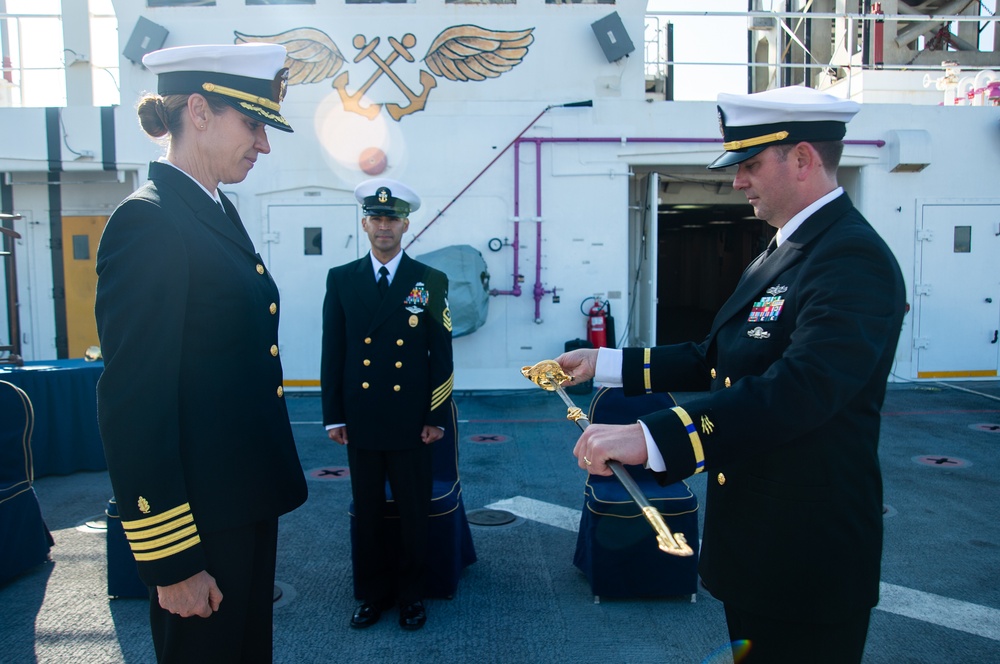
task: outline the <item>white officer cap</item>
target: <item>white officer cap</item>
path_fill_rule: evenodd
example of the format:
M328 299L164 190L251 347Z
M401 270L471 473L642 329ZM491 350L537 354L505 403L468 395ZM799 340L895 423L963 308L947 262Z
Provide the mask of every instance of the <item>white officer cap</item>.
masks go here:
M842 140L846 133L846 125L861 108L858 103L802 86L793 86L744 95L720 93L717 100L720 126L723 134L725 152L707 167L714 170L737 164L758 154L771 145Z
M287 132L294 131L280 113L280 104L285 94L288 72L285 66L286 50L283 45L268 43L243 43L182 46L163 49L146 54L142 60L143 64L158 77L158 93L162 95L199 93L214 95L245 115Z
M420 207L421 201L419 197L412 189L400 182L386 178L374 178L360 183L355 189L354 193L356 198L361 205L365 216L381 216L403 218L408 217L410 212L415 211Z

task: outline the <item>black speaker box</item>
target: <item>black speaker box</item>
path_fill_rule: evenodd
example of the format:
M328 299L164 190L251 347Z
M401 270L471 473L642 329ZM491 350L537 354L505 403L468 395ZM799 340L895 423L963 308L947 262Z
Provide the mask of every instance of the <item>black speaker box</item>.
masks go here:
M603 51L609 62L614 62L626 56L636 50L617 12L613 12L607 16L592 23L592 28Z
M167 29L145 18L140 16L123 51L123 55L134 63L139 64L145 54L160 49L163 45L169 33Z

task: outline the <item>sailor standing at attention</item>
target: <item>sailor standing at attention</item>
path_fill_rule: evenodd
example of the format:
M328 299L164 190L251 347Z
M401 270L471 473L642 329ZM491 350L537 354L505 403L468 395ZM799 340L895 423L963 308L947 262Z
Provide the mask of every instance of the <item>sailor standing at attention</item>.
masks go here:
M272 610L279 516L300 506L308 495L283 396L283 373L277 347L279 292L231 202L217 186L243 181L259 157L271 151L265 127L293 131L279 112L287 76L285 47L273 44L181 46L148 53L142 63L158 77L158 93L142 97L137 110L142 128L154 138L166 137L166 156L149 166L149 181L118 206L107 224L97 255L96 320L105 366L97 391L98 421L122 524L143 581L150 587L150 619L155 653L159 662L270 662L272 658Z
M451 419L453 364L447 275L409 257L401 248L401 240L409 225L409 214L420 206L420 198L405 184L383 177L359 183L354 193L363 210L362 225L371 243L371 252L358 260L329 270L324 304L321 373L323 420L330 439L347 447L355 518L353 562L355 596L360 602L350 621L353 628L366 628L378 622L381 612L395 603L399 608L399 625L406 630L421 629L427 618L422 596L427 564L428 517L432 491L432 444L441 438ZM388 551L385 484L387 480L399 513L400 551Z
M894 255L838 185L836 176L847 123L860 108L857 104L807 88L793 87L746 95L719 94L718 105L726 150L709 168L737 167L732 186L744 192L758 217L777 229L776 242L752 263L716 316L705 341L647 348L575 350L556 359L575 380L595 379L633 395L664 391L705 392L675 408L651 414L628 426L590 425L573 449L580 467L601 475L611 474L606 461L648 465L665 485L705 471L708 479L700 574L707 589L724 604L735 662L845 664L862 660L871 609L878 602L882 540L882 485L878 455L880 412L904 314L905 285Z

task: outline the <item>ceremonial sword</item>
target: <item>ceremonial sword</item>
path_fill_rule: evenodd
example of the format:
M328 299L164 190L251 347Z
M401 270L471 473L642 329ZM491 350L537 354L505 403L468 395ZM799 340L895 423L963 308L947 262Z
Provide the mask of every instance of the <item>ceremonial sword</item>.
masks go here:
M683 557L692 556L693 552L683 533L672 534L659 511L649 502L635 481L619 461L608 459L606 464L633 500L640 508L644 516L655 531L659 549L669 554ZM523 375L544 390L557 393L567 406L567 418L575 422L582 431L590 424L589 420L571 399L562 387L562 383L571 379L555 360L544 360L534 365L520 369Z

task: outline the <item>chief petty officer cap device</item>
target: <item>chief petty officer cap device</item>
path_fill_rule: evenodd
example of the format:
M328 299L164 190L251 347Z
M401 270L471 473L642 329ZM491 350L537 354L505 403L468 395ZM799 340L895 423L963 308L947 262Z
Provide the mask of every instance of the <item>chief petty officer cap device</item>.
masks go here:
M717 98L720 127L723 134L725 152L709 165L708 169L718 169L737 164L753 157L772 145L842 140L846 133L846 125L861 108L858 103L802 86L792 86L746 95L720 93Z
M158 93L162 95L199 93L213 95L245 115L282 131L293 132L292 128L280 113L280 103L284 98L289 70L284 65L287 50L282 45L265 43L198 45L174 47L151 52L142 57L143 65L158 76Z
M364 216L379 216L401 218L407 218L410 212L415 211L420 207L421 201L418 195L411 189L402 183L388 178L377 178L361 182L355 189L355 197L362 206Z

